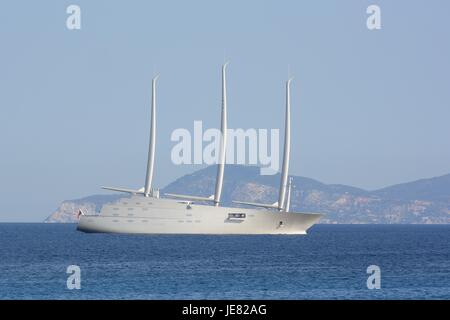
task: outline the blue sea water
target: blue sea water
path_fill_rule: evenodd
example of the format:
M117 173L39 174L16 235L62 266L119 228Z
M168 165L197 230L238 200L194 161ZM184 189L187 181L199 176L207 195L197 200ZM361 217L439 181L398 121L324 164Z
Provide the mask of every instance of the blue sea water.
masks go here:
M311 228L307 236L193 236L181 235L173 236L161 235L139 236L99 234L87 234L76 231L76 224L0 224L0 299L450 299L450 225L317 225ZM66 271L69 265L78 265L81 270L81 289L68 290L66 283L68 275ZM368 265L378 265L381 270L381 289L367 290Z

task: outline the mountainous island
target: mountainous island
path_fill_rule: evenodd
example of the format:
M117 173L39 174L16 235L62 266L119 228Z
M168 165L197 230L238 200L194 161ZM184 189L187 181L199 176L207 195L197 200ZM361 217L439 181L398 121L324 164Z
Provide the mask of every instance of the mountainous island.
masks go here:
M333 224L450 224L450 174L447 175L400 184L373 191L369 191L345 185L331 184L325 184L309 178L294 176L291 203L291 211L316 212L326 214L319 223ZM227 165L222 196L222 205L227 206L237 206L231 200L241 200L253 202L274 203L277 199L280 175L260 176L258 167L251 166ZM127 196L126 194L115 193L107 195L94 195L79 199L63 201L57 209L44 222L76 222L79 208L88 214L98 213L102 205ZM176 193L209 196L214 193L216 166L210 166L177 179L161 190L161 196L165 193Z

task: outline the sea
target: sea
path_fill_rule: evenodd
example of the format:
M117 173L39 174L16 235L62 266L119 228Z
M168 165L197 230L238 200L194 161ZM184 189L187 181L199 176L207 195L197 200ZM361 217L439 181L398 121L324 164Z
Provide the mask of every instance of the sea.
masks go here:
M76 231L76 224L20 224L2 223L0 227L0 299L263 299L450 299L450 225L314 225L305 236L237 236L145 235L89 234Z

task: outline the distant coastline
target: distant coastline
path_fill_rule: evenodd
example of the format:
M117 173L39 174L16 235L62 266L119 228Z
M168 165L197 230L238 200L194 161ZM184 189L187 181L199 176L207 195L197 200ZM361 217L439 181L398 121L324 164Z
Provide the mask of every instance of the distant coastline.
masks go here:
M294 177L292 203L292 208L296 211L317 212L326 214L319 223L326 224L450 224L450 174L442 176L400 184L373 191L369 191L345 185L328 185L315 180L303 177ZM233 165L227 165L227 178L224 182L223 197L223 206L231 205L231 200L247 200L267 203L275 201L279 179L279 175L267 176L260 176L258 167ZM94 195L78 199L63 201L59 206L44 222L53 223L72 223L77 221L77 214L80 209L85 213L92 214L98 212L103 204L117 200L127 196L124 194L112 194L108 195ZM166 192L175 193L188 189L193 194L210 194L213 189L215 170L214 165L181 177L162 189L162 194Z

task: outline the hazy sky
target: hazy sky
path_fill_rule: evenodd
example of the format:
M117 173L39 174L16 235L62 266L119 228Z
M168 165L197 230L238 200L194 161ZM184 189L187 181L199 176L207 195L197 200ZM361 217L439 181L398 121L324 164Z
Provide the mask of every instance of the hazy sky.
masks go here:
M160 74L158 97L158 135L155 184L162 187L176 178L200 168L196 166L174 166L170 159L171 148L170 133L177 128L193 129L193 120L203 120L205 128L219 126L220 90L220 65L229 59L229 126L233 128L281 128L283 123L284 84L289 72L296 77L292 89L293 127L291 173L314 178L326 183L340 183L371 189L450 172L450 42L449 1L362 1L157 1L6 1L1 3L0 21L0 221L41 221L63 201L102 192L99 185L142 187L144 180L148 140L151 79L156 72ZM366 9L371 3L381 6L382 30L371 31L366 28ZM81 6L81 30L67 30L66 25L66 9L71 3Z

